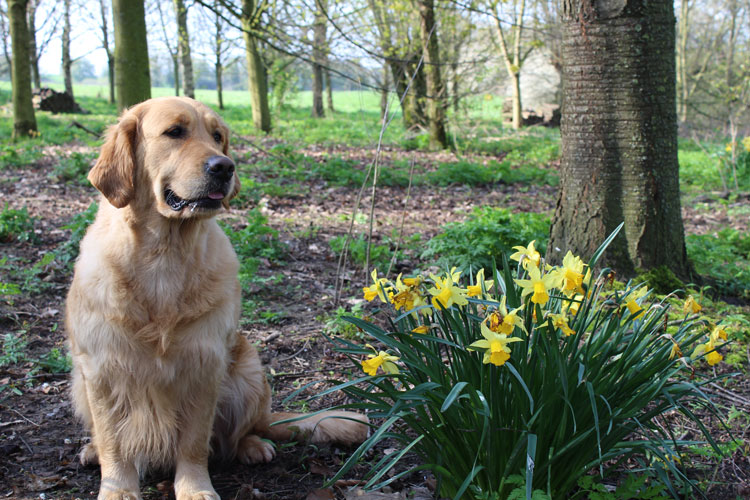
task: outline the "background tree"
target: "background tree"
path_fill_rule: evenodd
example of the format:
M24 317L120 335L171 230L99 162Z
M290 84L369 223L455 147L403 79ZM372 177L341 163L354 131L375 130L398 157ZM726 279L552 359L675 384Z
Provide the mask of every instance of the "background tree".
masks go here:
M323 90L324 84L324 68L327 64L326 57L326 39L327 21L326 16L327 4L326 0L315 0L315 12L313 25L312 66L312 116L318 118L324 116Z
M561 182L556 210L553 218L548 253L553 260L561 260L563 250L590 256L607 235L624 220L626 227L607 252L603 263L629 275L639 268L668 267L682 277L690 274L685 245L679 198L675 93L675 21L672 2L602 0L594 4L586 0L563 0L563 86Z
M435 13L433 0L416 0L420 17L420 30L422 42L426 80L429 138L429 145L431 149L445 149L448 145L445 127L445 91L441 76L437 25L435 21Z
M14 123L13 138L33 135L37 130L31 92L31 79L29 49L29 35L26 16L28 0L8 0L8 12L12 49L12 98Z
M65 92L72 98L74 97L72 81L72 74L71 70L72 66L72 62L70 54L71 33L70 14L70 0L63 0L63 16L62 47L62 56L61 58Z
M41 82L39 70L39 58L37 53L36 36L36 13L38 2L40 0L30 0L27 7L27 14L29 38L30 66L34 88L41 88Z
M169 24L162 7L161 2L157 0L155 3L157 9L162 38L172 63L174 93L176 96L180 96L180 70L179 47L179 42L174 44L172 42L172 36L170 31L168 28Z
M115 98L114 53L111 48L108 23L109 14L106 0L99 0L100 21L101 21L100 27L102 47L105 51L107 59L108 80L109 88L109 102L114 104Z
M264 5L262 0L257 4L252 0L242 0L242 9L239 15L245 44L248 78L248 85L250 93L253 119L254 126L265 133L271 131L271 117L268 102L268 96L266 72L259 48L259 24Z
M144 0L113 0L112 4L115 38L115 74L117 105L119 110L123 109L151 98L151 89L149 67L148 46L146 34L145 13Z
M188 29L188 11L186 6L184 0L174 0L174 6L176 14L178 33L179 50L183 76L183 91L185 95L191 98L195 98L195 91L193 69L190 47L190 39Z
M7 18L7 13L0 5L0 39L2 40L2 44L4 60L4 64L0 64L0 75L9 74L11 70L12 63L11 58L11 53L8 43L10 36Z

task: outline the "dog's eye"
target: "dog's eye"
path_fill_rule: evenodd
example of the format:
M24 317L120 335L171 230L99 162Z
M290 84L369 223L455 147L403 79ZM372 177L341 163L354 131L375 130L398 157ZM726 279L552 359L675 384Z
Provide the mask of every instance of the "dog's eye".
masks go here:
M183 136L185 132L184 128L181 126L177 125L172 127L171 127L163 134L173 138L179 138Z
M213 136L214 140L218 143L222 143L222 140L223 138L221 133L217 131L218 132L214 132Z

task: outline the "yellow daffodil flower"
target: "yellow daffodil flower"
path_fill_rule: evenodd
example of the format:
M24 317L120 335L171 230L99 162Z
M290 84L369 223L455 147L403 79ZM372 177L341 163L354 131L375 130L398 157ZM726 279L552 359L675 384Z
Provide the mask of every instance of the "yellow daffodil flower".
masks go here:
M375 297L379 297L382 302L387 303L388 301L384 292L388 290L387 279L384 278L378 279L377 274L377 269L373 269L371 276L373 283L370 287L363 287L364 297L368 302L374 300Z
M565 302L562 307L563 311L564 312L574 316L578 313L582 302L584 298L583 294L579 294L574 296L571 300Z
M720 340L728 341L728 335L725 329L718 325L714 325L710 334L710 341L715 344Z
M541 258L540 254L535 248L535 240L532 240L527 247L519 246L514 246L513 249L517 251L509 257L511 258L509 259L517 261L522 264L525 269L528 269L528 264L538 268L540 266Z
M467 288L467 295L470 297L478 296L482 296L484 291L489 291L493 285L493 280L484 280L484 268L481 268L477 274L476 277L475 285L469 285Z
M723 360L723 356L716 350L713 350L706 355L706 360L709 366L713 366L719 363Z
M531 301L536 304L543 305L550 299L547 291L555 287L556 277L551 273L546 273L543 277L539 268L531 266L528 270L529 278L524 280L517 279L513 280L522 288L522 297L532 294Z
M636 301L643 297L647 293L648 289L645 287L641 287L636 290L631 292L626 303L626 306L633 317L633 319L638 319L645 314L645 309Z
M673 345L671 350L670 353L669 359L671 360L677 358L681 358L683 355L680 348L678 343L673 340L672 341Z
M485 349L483 360L484 365L491 363L497 366L502 366L510 357L510 349L506 344L523 340L517 337L508 337L506 334L493 332L483 321L480 325L481 330L484 340L479 340L471 344L469 348L476 350L481 349Z
M565 337L570 336L576 333L568 324L568 319L564 312L559 313L561 314L551 314L550 317L552 318L554 327L560 329Z
M512 333L515 327L518 327L526 333L526 330L522 319L518 314L522 307L519 307L509 312L506 306L506 297L503 296L497 310L492 312L484 321L490 330L496 333L500 333L508 335Z
M696 301L691 294L686 300L683 306L683 309L686 314L697 314L702 310L702 306Z
M412 333L423 334L425 334L429 332L430 328L430 326L426 325L421 325L411 330Z
M362 361L362 370L371 376L376 375L378 368L382 368L385 373L392 374L399 374L399 369L393 362L398 360L398 357L390 355L384 351L377 352L371 345L367 344L367 347L371 348L376 354L368 355L368 359Z
M468 304L466 297L466 290L455 286L461 273L456 273L454 268L443 278L433 275L431 277L435 284L434 288L429 288L428 292L433 296L432 301L432 306L439 310L441 304L443 308L448 308L455 304L461 306Z

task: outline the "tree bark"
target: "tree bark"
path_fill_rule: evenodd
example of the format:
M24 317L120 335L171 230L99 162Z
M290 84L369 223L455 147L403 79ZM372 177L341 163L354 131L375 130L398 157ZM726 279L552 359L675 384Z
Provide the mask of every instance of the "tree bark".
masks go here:
M40 88L41 84L38 60L39 60L36 41L36 11L38 3L38 0L30 0L27 8L29 40L29 49L31 69L32 79L34 88Z
M381 123L383 123L387 120L388 102L389 73L388 66L384 63L382 70L382 77L380 97L380 111Z
M567 250L589 257L614 228L624 221L625 229L613 242L600 263L628 275L639 269L667 266L680 276L688 277L691 271L686 252L680 206L678 175L675 79L675 21L672 1L624 0L598 0L592 5L591 0L563 0L563 76L561 187L552 224L548 257L557 262Z
M64 0L64 20L62 36L62 66L64 81L65 92L72 98L74 98L71 69L72 63L70 55L70 34L71 30L70 17L70 0Z
M252 113L254 126L264 132L271 132L271 118L268 97L267 84L263 62L257 44L257 39L253 32L255 20L254 21L255 7L254 0L243 0L242 7L241 21L246 50L246 57L248 73L248 85L251 98Z
M324 71L325 81L327 100L327 108L329 113L333 114L335 111L334 106L333 95L331 74L330 70L326 68ZM325 60L327 65L330 64L327 54Z
M190 41L187 23L187 10L184 0L174 0L174 4L178 27L178 35L179 51L183 73L183 91L184 95L191 98L195 99L195 93L192 61L190 47Z
M115 102L115 98L114 55L110 47L108 25L108 14L106 5L104 0L100 0L100 8L102 24L101 24L103 48L104 48L107 56L109 90L109 103L111 104Z
M150 98L151 94L148 48L146 33L144 0L113 0L112 4L114 24L115 44L115 68L116 98L119 111Z
M677 51L677 86L679 90L678 111L678 118L681 123L687 122L687 105L689 94L688 90L687 71L687 52L688 38L689 16L689 0L681 0L678 35L679 33L679 41Z
M218 1L214 1L214 10L215 16L214 20L215 32L215 45L214 62L217 94L219 109L224 109L223 96L223 72L222 49L223 44L222 21Z
M312 68L312 117L317 118L325 117L323 98L324 75L323 68L325 61L326 30L327 28L326 19L323 11L326 7L325 0L316 0L316 8L313 27Z
M418 7L420 15L420 29L426 78L428 127L429 131L429 147L433 150L446 149L448 144L445 126L445 92L440 69L439 49L437 28L435 22L434 4L433 0L418 0Z
M29 34L26 17L28 0L8 0L8 13L11 39L13 47L12 56L12 98L14 125L13 132L13 138L30 136L37 132L37 126L32 102L30 62L29 53Z

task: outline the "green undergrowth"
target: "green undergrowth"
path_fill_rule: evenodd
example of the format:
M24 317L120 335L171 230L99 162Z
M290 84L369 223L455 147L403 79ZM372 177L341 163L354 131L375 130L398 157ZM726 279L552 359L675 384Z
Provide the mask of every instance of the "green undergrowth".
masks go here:
M427 242L421 257L427 260L436 260L437 264L443 267L457 266L464 269L477 269L482 268L490 270L503 253L512 253L513 246L524 245L534 239L536 248L542 251L546 248L549 236L549 217L543 214L527 213L513 213L508 209L485 206L475 209L465 221L449 223L444 226L442 232Z
M712 234L696 235L687 235L686 240L688 254L698 273L704 276L718 294L737 296L750 300L750 235L731 228L724 228Z
M32 243L36 243L39 239L34 230L34 218L30 216L26 207L15 209L10 208L7 201L0 212L0 243L14 241L19 241Z

